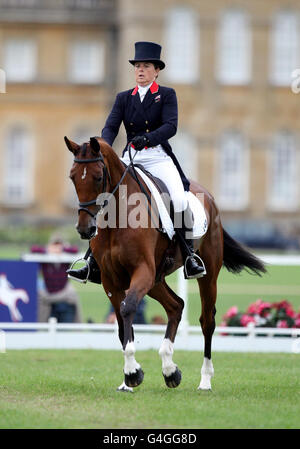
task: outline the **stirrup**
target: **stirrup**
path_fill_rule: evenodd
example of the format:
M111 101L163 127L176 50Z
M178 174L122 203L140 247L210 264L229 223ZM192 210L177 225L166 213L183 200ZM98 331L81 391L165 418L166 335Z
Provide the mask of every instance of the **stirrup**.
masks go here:
M69 271L71 271L76 263L80 261L84 261L88 268L87 276L86 279L80 279L73 276L68 273L68 278L69 278L81 283L87 283L90 273L90 268L88 260L84 258L80 258L76 260L72 263L72 264L68 270Z
M200 278L206 275L207 274L205 265L203 261L200 257L200 256L195 253L194 254L187 256L184 265L184 275L186 279L193 279ZM204 271L203 272L196 275L190 276L187 275L187 271L186 268L187 262L190 258L199 259L200 263L204 269Z

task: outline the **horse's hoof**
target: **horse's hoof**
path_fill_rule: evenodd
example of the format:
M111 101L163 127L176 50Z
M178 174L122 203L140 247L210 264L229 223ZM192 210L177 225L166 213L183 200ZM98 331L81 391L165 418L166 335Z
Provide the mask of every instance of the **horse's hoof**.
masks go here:
M129 387L136 387L142 383L144 377L144 373L142 369L140 367L136 372L128 374L125 374L125 384Z
M165 382L168 388L176 388L180 384L182 376L181 373L181 371L176 367L176 371L169 376L166 376L164 375Z
M123 382L117 389L116 391L119 392L126 392L133 393L133 389L129 387L124 383L126 382Z

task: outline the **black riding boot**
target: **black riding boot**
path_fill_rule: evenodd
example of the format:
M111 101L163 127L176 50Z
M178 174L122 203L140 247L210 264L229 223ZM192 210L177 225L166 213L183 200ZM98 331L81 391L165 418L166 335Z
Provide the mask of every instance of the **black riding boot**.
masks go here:
M101 284L101 272L95 259L92 254L91 254L84 267L76 270L70 269L69 268L66 272L68 273L68 277L75 280L79 282L86 283L88 279L89 281L94 283Z
M206 273L206 269L204 263L200 257L194 252L193 243L193 239L187 237L186 233L192 234L193 224L193 218L191 209L188 207L185 211L175 214L175 230L177 234L180 247L182 255L184 266L184 274L186 279L197 278L203 277Z

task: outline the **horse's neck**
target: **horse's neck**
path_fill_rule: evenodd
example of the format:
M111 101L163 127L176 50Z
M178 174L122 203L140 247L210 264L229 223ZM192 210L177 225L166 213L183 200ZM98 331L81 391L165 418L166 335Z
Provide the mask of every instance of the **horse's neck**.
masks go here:
M105 164L109 172L110 178L111 187L114 188L120 181L125 170L124 164L123 164L118 156L113 149L109 148L105 148L102 152L105 160ZM137 189L136 185L134 181L130 175L126 175L125 177L128 190L131 193L136 191Z
M106 148L102 150L102 154L104 158L105 164L108 170L110 177L111 183L114 187L119 181L124 171L124 168L118 156L114 151L113 149L105 147Z

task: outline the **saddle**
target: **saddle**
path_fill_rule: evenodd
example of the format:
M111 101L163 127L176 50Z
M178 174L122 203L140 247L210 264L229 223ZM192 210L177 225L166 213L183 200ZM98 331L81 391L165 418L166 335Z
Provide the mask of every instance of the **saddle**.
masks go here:
M166 198L170 198L170 195L168 189L164 182L159 178L155 177L140 164L134 164L134 167L136 167L144 173L153 183L156 187L159 192L167 210L169 210L171 220L174 221L174 210L172 198L169 203ZM137 177L140 176L135 172L133 167L131 166L128 171L129 173L139 186L144 194L145 194L149 202L148 208L150 207L150 203L154 207L154 211L159 221L159 225L156 229L160 232L165 233L161 220L159 212L156 203L151 202L150 198L147 192L143 188L141 184L141 180ZM122 160L123 166L128 167Z
M175 260L177 242L176 233L172 239L173 240L168 239L169 243L167 248L157 269L156 274L156 282L160 281L164 277L164 273L170 270L174 264ZM167 209L170 208L170 218L174 223L174 209L172 199L168 203L166 199L171 197L165 183L161 179L154 176L148 171L140 164L134 164L135 167L139 168L155 185L162 197L162 199ZM148 207L148 211L150 208L150 203L155 209L155 213L159 220L159 227L155 229L165 234L165 230L162 226L161 220L158 209L156 203L153 204L150 200L150 198L146 191L142 187L140 179L138 179L138 174L136 174L133 167L130 167L128 171L133 178L138 184L143 192L147 197L149 202ZM122 160L122 162L126 168L127 166Z

